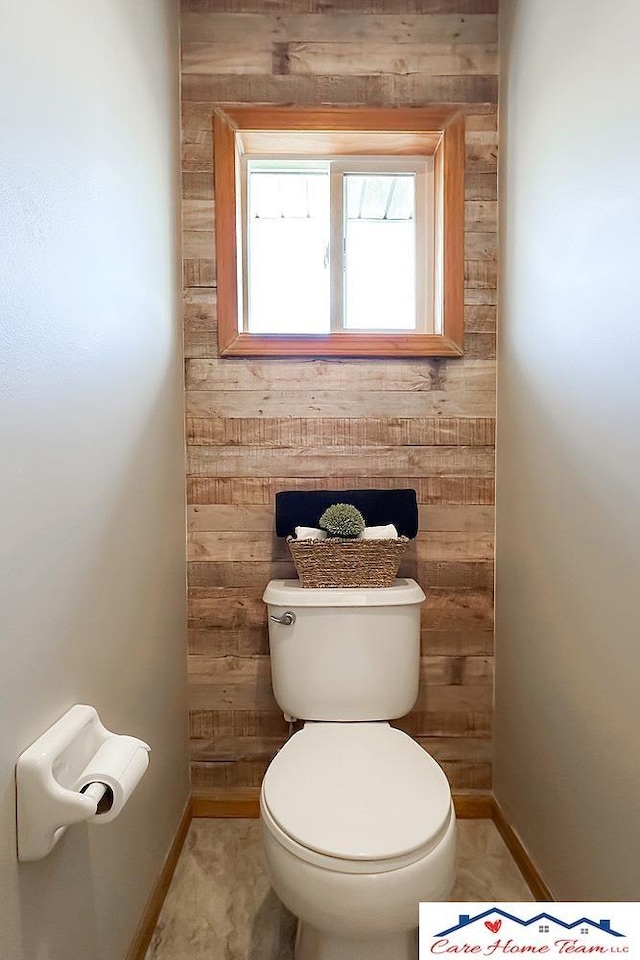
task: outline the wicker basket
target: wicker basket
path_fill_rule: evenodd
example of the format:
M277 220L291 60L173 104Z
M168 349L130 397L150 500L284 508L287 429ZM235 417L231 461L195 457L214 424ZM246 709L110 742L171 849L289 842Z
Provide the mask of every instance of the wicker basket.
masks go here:
M319 540L298 540L288 536L287 541L303 588L378 587L389 587L393 584L409 539L404 537L381 540L366 540L335 538Z

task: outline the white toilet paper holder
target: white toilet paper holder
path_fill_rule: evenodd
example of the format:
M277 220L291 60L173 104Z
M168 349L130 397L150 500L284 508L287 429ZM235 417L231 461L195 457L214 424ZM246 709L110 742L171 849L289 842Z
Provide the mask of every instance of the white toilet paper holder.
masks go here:
M16 770L18 860L24 861L41 859L49 853L70 825L84 821L100 824L110 822L118 815L147 768L149 745L135 737L113 734L103 726L95 709L87 705L74 705L18 758Z

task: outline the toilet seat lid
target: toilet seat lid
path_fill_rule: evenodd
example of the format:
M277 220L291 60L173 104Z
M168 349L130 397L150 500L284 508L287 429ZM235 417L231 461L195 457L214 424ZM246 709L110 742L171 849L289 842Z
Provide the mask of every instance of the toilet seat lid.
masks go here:
M382 722L362 723L308 723L288 741L270 764L263 781L262 796L273 819L288 836L303 846L322 854L350 860L386 860L400 857L428 844L446 827L450 815L451 797L448 781L437 762L406 734Z

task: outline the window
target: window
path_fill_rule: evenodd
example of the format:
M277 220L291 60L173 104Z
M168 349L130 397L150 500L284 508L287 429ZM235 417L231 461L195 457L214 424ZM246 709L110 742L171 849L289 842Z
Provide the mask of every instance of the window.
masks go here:
M216 111L214 122L219 345L221 356L273 356L318 355L368 356L457 355L462 354L463 268L463 122L455 111L426 109L393 110L345 109L304 110L238 107Z
M327 334L344 331L379 332L433 330L433 318L425 293L432 276L431 212L425 199L433 165L429 160L365 159L349 162L338 160L258 160L244 158L241 162L242 180L242 220L246 233L242 322L242 330L252 334Z

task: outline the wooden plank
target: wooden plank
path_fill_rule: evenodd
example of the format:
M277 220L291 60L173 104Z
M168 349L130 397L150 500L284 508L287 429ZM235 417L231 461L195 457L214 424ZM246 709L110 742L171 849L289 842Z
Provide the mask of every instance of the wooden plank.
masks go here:
M192 561L189 565L189 583L193 586L220 587L246 587L264 588L270 579L295 579L297 575L292 562L278 561L267 562L257 561L251 563L228 561L215 562L203 561ZM493 589L493 564L487 561L424 561L417 565L411 563L400 567L399 576L411 576L429 587L442 587L486 589Z
M261 600L256 602L255 619L234 617L234 622L229 623L230 613L224 603L210 598L192 598L189 602L190 615L189 648L194 655L221 656L225 655L248 656L268 653L266 611ZM428 599L422 610L422 632L423 656L443 655L468 656L489 655L493 649L492 595L486 591L486 609L478 609L474 606L437 611L430 606L429 595L434 591L427 587ZM456 600L464 604L464 594L473 594L472 590L459 589L453 593Z
M473 172L467 169L465 173L465 199L468 201L495 201L497 198L497 177L495 172L485 173L481 173Z
M474 287L467 285L465 289L465 305L497 305L497 290L495 285L486 288Z
M468 288L490 289L495 290L497 283L497 266L495 261L466 260L465 263L465 285L468 294Z
M259 787L241 788L230 788L226 787L221 790L209 790L192 795L194 817L201 818L236 818L245 819L252 818L256 819L260 817ZM239 796L242 790L247 790L251 793L251 797ZM211 794L220 794L217 797Z
M212 179L213 163L213 135L212 108L210 104L190 104L184 106L181 115L181 138L182 170L190 173L207 172Z
M189 632L189 653L195 656L243 656L267 655L268 651L268 638L265 609L261 601L256 603L256 622L243 623L239 617L235 625L227 624L228 614L224 604L205 599L191 599L190 603ZM487 611L474 614L461 610L436 614L432 613L427 604L422 617L421 646L423 656L490 656L494 647L491 598L488 593Z
M181 69L184 77L190 74L206 74L241 75L254 74L263 75L271 72L273 60L272 44L269 38L258 33L250 43L231 44L228 42L182 43Z
M190 656L188 662L190 681L195 685L226 689L231 684L271 686L270 655L240 657L231 655L221 656ZM493 679L493 658L488 656L440 656L433 655L420 658L420 682L426 697L431 687L491 686Z
M259 760L247 761L232 761L212 763L191 763L191 779L192 789L199 793L204 790L212 788L247 786L259 787L266 771L269 761L265 758Z
M315 76L297 74L271 75L230 75L184 74L182 84L182 102L227 103L294 103L308 106L327 104L347 105L358 104L377 106L383 104L391 106L410 105L422 106L429 103L497 103L498 82L492 70L492 75L453 75L433 76L420 73L407 75L327 76Z
M421 630L421 654L426 656L431 655L450 655L465 656L492 655L494 651L494 632L492 628L470 627L460 629L454 623L449 630Z
M428 561L419 564L416 577L420 583L429 587L436 587L488 589L493 589L493 563L478 561L458 561L452 562Z
M183 250L183 256L184 260L208 260L213 261L215 258L215 242L214 233L211 227L207 230L194 230L184 229L182 234Z
M190 706L192 710L232 710L274 709L275 701L271 687L270 660L269 656L239 657L220 657L192 656L189 660ZM416 711L447 712L482 711L492 707L492 690L491 657L428 657L421 660L421 686L415 706Z
M496 319L497 309L495 305L473 305L467 304L465 307L465 326L467 334L495 334L496 328Z
M468 233L495 233L497 230L497 202L493 200L467 200L465 203L465 229Z
M253 787L213 788L202 790L192 796L194 817L221 818L258 818L260 814L259 798L260 786ZM493 798L489 793L459 788L452 795L457 819L489 819L491 815Z
M423 629L438 630L467 629L473 626L485 628L493 626L493 595L488 589L468 589L435 587L424 583L426 599L421 608L421 621Z
M497 158L498 152L497 133L489 131L479 132L474 132L467 133L466 140L466 169L469 174L494 174L497 170Z
M297 576L293 562L256 562L249 564L242 562L191 562L188 566L189 583L193 586L222 587L251 587L264 589L270 579L295 579Z
M265 681L259 684L255 684L239 682L234 683L230 681L225 684L197 683L191 682L189 690L189 705L192 710L204 709L217 710L224 709L243 710L255 709L260 710L271 709L275 711L279 709L273 696L270 682Z
M236 760L257 759L273 756L289 738L289 733L283 731L280 735L274 736L257 735L251 736L218 736L211 738L203 738L193 737L191 743L191 758L198 762L212 762L218 760ZM453 762L468 761L477 763L490 761L492 756L492 742L489 738L439 737L416 737L416 742L439 762ZM392 726L397 726L397 722L392 722Z
M201 561L224 562L231 561L249 563L274 560L286 562L289 558L289 549L286 543L269 533L254 533L249 538L244 531L236 532L225 531L221 532L193 531L189 533L187 545L187 556L189 561Z
M288 735L284 734L278 737L220 737L212 739L191 739L190 756L194 763L211 763L262 760L270 761L288 740ZM481 765L484 773L492 758L492 741L487 738L453 738L419 737L415 741L442 765L468 764L471 771ZM459 786L475 786L475 784L463 784L459 782Z
M187 507L187 525L189 531L231 531L272 532L274 528L274 512L270 506L224 505L199 505Z
M433 77L419 73L404 75L388 75L382 78L386 86L384 102L389 102L395 105L405 104L416 105L444 102L459 104L475 104L485 103L496 104L498 89L497 76L493 75L481 76L461 76Z
M203 232L210 234L212 230L214 222L214 203L212 199L210 200L183 200L182 211L183 226L184 230L190 233L195 232Z
M420 663L420 683L428 686L435 685L443 686L458 685L472 686L474 685L491 686L493 682L493 658L489 656L470 656L464 657L431 655L422 657Z
M241 418L262 417L276 419L295 415L304 418L369 418L404 417L493 418L495 414L495 389L492 383L483 388L474 389L461 385L459 389L452 388L414 393L399 391L378 392L353 390L343 396L334 391L312 390L306 393L299 390L209 391L188 391L186 396L187 414L194 418L220 417ZM321 467L319 475L325 474Z
M184 45L208 42L251 46L258 38L270 42L318 42L341 43L347 38L356 39L360 42L407 43L443 43L460 44L497 43L497 17L493 14L481 14L471 17L458 13L415 14L411 15L388 14L364 16L360 13L337 12L328 17L325 13L272 15L245 13L241 14L195 11L183 12L181 23L181 38Z
M423 625L435 630L449 627L454 623L460 623L460 627L467 626L463 621L472 621L477 625L485 625L487 619L491 621L493 609L493 600L490 591L479 589L453 589L425 585L426 598L421 607ZM197 609L196 604L201 604L201 610L216 611L216 623L222 627L258 626L264 621L265 613L261 590L255 590L190 585L188 595L193 610Z
M217 295L215 290L213 291L207 287L202 288L194 288L184 291L183 292L183 299L185 304L200 304L215 305L217 300Z
M467 232L464 247L466 261L479 260L497 260L497 234L494 232L485 233L481 232Z
M285 541L269 533L254 533L249 539L245 532L229 531L192 531L188 538L188 560L193 561L222 562L287 562L289 558L289 548ZM403 569L407 570L414 562L489 560L493 558L493 535L489 533L447 531L421 534L409 545Z
M443 446L365 447L326 446L317 448L259 449L251 447L222 447L190 446L187 453L189 475L228 477L236 477L240 475L274 477L316 477L325 472L328 477L339 472L346 476L408 477L439 476L492 476L494 469L494 451L492 447L447 447Z
M360 14L391 14L395 13L428 15L448 13L461 14L497 14L497 0L182 0L182 15L190 13L213 14L221 12L240 14L256 13L261 14L283 14L310 13L333 14L341 12L352 12Z
M453 44L354 42L344 41L339 43L334 41L326 43L320 42L287 43L285 73L321 76L335 74L342 76L403 75L419 73L423 79L429 76L440 78L446 76L487 76L496 71L496 44L467 44L463 46ZM221 73L225 71L217 69L211 72Z
M335 476L330 479L335 490L350 489L385 489L407 487L415 489L419 503L432 504L493 504L495 500L495 482L493 477L451 477L389 478L373 477L359 478ZM187 502L193 504L273 504L275 493L287 490L327 489L327 477L315 478L227 478L187 477Z
M182 173L182 189L183 199L188 200L213 200L214 193L213 178L211 171L201 172L196 172L186 171Z
M464 345L465 355L471 358L480 359L495 359L497 354L497 340L495 334L465 334Z
M226 707L220 710L204 709L190 711L190 733L193 738L214 738L226 736L287 736L289 728L279 708L268 711L254 709L246 710L233 710ZM491 731L491 711L467 712L442 712L414 711L405 717L392 722L395 726L415 737L438 737L470 739L490 737Z
M215 289L204 288L204 297L201 289L187 290L184 300L183 312L184 351L186 357L211 357L217 354L217 305Z
M190 505L187 509L187 524L190 531L231 531L272 532L274 528L274 514L272 506L262 505ZM492 532L494 527L494 509L490 506L466 505L434 505L419 507L419 525L421 531L475 531Z
M192 738L190 742L190 757L193 762L202 763L264 759L271 760L288 739L288 734L277 737L258 736L254 737L218 737L211 739L200 739Z
M186 384L188 390L248 390L281 388L289 392L298 391L307 393L315 389L353 391L356 383L359 392L400 391L419 392L439 390L455 385L462 392L490 389L495 381L495 363L461 360L446 365L440 360L425 358L410 360L344 360L338 361L313 358L294 360L197 360L186 363Z
M493 104L469 104L461 105L460 109L464 112L465 118L465 128L468 134L472 131L497 131L497 106Z
M492 446L495 441L495 421L490 418L465 419L459 418L435 418L307 419L280 418L274 419L244 418L221 419L187 418L187 442L194 445L272 447L280 448L322 445L355 445L363 447L372 445L477 446Z
M471 763L464 761L442 761L441 765L453 790L464 789L474 789L489 790L492 785L492 765L490 761L482 763Z
M203 628L200 624L207 623L206 619L196 610L196 615L188 620L189 627L188 634L188 653L193 656L236 656L249 657L269 654L269 645L266 624L259 628L238 628L230 629L226 628L208 627Z
M491 738L469 737L471 738L457 737L448 738L444 737L416 737L416 741L433 757L440 762L453 761L489 762L492 758L493 744ZM397 722L392 720L392 726L397 726Z
M189 714L189 729L191 738L244 737L262 736L285 737L289 735L289 724L284 719L282 712L278 709L267 711L254 709L243 711L225 709L217 711L207 710L192 710Z
M411 736L446 737L454 737L458 736L467 737L491 737L492 725L492 706L490 704L483 709L449 709L436 709L430 710L422 707L413 711L405 717L398 720L393 723ZM439 688L444 691L449 688Z
M216 272L215 261L208 259L185 259L183 262L183 282L185 287L216 287Z
M213 531L193 530L188 535L187 556L190 561L235 562L288 561L290 549L285 541L271 533L255 532L248 538L245 531ZM493 558L493 534L475 531L431 531L427 534L420 534L410 546L411 555L424 562L434 561L489 560Z
M490 506L467 505L463 506L441 505L419 506L419 530L424 531L478 531L493 532L495 522L494 509Z
M191 762L192 787L199 793L211 788L247 786L259 787L271 759L266 757L254 760L237 760L210 762ZM455 762L443 761L441 765L453 789L461 788L486 789L491 786L491 764L487 762L483 763Z
M452 795L457 819L489 819L491 814L492 804L492 798L491 794L484 792L480 792L473 794L459 791Z

